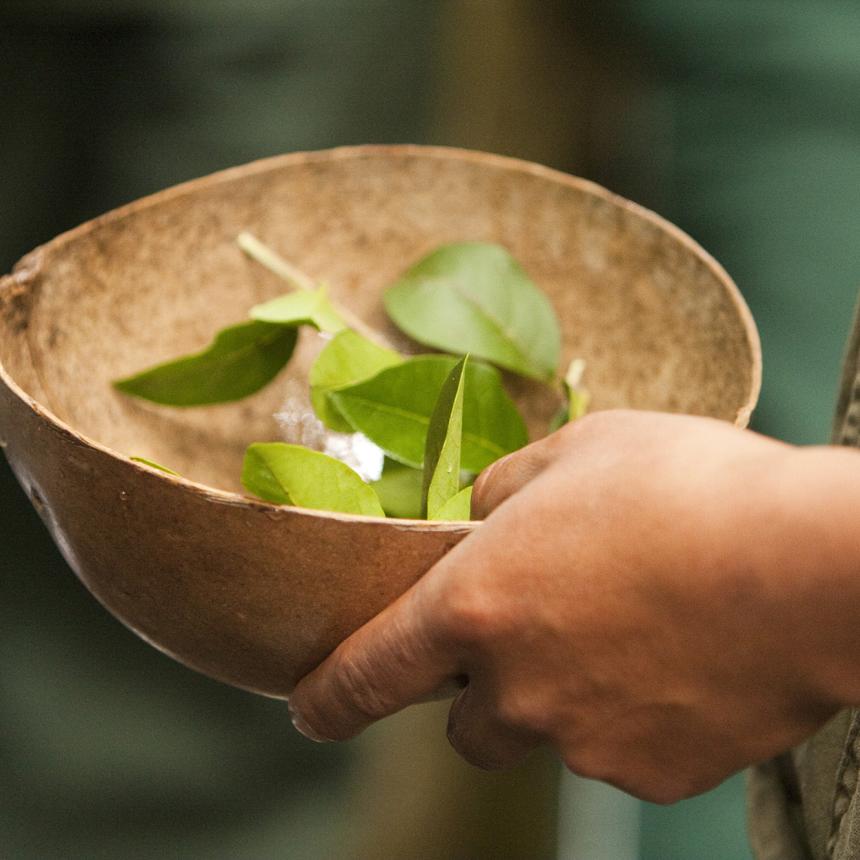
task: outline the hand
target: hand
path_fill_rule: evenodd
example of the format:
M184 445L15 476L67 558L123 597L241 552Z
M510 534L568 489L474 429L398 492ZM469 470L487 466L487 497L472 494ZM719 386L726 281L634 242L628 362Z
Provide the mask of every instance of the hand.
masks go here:
M492 465L475 483L474 512L486 520L406 593L339 646L323 664L299 683L289 701L297 728L317 740L349 739L374 721L458 683L465 685L451 707L448 732L451 743L467 760L486 769L511 766L541 742L554 745L571 771L608 782L649 801L670 802L706 790L745 765L771 757L809 735L839 707L840 667L819 658L849 644L833 634L839 600L816 614L822 590L856 578L860 547L826 536L815 502L833 489L814 483L820 473L840 481L850 459L854 487L860 485L860 457L846 451L811 454L711 419L618 410L594 414ZM856 654L856 622L837 635L850 637Z

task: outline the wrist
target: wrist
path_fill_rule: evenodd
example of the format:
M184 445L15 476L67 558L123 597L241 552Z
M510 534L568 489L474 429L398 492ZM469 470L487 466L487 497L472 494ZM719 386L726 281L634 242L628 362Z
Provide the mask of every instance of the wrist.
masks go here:
M821 446L787 449L785 468L774 472L768 484L775 514L771 539L774 550L769 563L777 599L784 611L778 614L777 623L781 621L805 696L833 708L860 705L860 522L860 451Z

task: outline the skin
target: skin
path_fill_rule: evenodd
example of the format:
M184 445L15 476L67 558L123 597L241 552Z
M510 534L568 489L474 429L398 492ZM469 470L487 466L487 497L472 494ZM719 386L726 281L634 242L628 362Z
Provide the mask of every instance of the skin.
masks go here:
M570 771L611 783L643 799L665 804L705 791L744 766L765 760L806 738L841 707L859 704L860 594L860 452L834 448L796 448L712 419L630 411L608 411L591 415L492 465L475 484L473 512L486 520L397 601L346 640L321 665L298 684L289 702L297 729L315 740L343 740L406 706L457 689L447 729L452 746L469 762L489 770L514 765L539 744L553 745Z

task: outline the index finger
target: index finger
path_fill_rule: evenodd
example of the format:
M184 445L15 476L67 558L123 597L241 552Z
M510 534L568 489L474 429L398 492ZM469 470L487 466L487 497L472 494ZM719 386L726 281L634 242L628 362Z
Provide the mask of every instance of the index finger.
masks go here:
M294 725L304 735L318 741L345 740L356 735L372 723L416 703L433 697L442 688L447 688L458 674L458 663L453 646L442 636L434 618L427 608L428 596L422 580L344 641L324 662L298 683L289 700Z

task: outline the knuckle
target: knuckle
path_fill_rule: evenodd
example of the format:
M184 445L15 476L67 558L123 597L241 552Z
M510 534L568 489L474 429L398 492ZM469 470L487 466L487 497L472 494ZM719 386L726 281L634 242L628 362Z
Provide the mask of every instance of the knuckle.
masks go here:
M577 775L589 779L602 781L616 786L642 800L660 805L670 805L702 793L717 784L718 780L711 780L690 772L666 770L664 765L649 761L638 760L631 761L625 757L621 757L619 751L595 746L583 745L562 749L562 759L566 768Z
M473 588L455 584L448 589L444 609L443 634L448 640L467 648L476 648L496 638L500 625L500 620L498 606L484 594Z
M387 713L388 702L385 695L374 682L371 674L363 662L346 653L341 657L334 675L333 692L336 699L339 704L356 712L362 717L371 720L378 719Z
M548 713L546 708L532 696L523 693L519 695L509 695L501 697L496 706L496 716L499 722L504 726L515 731L541 735L545 733Z

